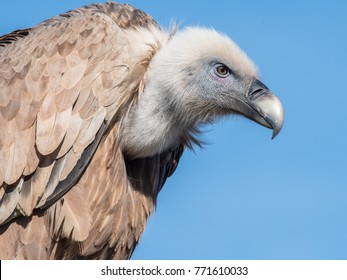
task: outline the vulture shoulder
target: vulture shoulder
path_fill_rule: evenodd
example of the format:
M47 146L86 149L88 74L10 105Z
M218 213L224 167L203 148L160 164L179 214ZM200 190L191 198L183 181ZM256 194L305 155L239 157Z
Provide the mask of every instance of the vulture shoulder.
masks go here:
M149 50L144 57L133 56L134 42L130 41L127 31L145 28L160 29L148 15L128 5L109 3L90 5L58 16L29 29L16 31L0 37L0 232L0 259L25 258L128 258L139 240L149 214L153 209L157 194L168 176L172 174L183 151L183 145L150 158L126 160L119 144L119 138L122 120L141 92L143 76L148 62L156 47L143 41L144 48Z

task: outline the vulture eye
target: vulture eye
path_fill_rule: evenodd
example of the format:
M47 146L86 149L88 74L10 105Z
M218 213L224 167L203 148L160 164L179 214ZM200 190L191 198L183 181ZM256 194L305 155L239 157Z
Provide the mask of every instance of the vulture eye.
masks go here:
M231 72L231 71L228 67L223 64L216 64L214 68L214 72L217 76L221 78L225 78L229 76Z

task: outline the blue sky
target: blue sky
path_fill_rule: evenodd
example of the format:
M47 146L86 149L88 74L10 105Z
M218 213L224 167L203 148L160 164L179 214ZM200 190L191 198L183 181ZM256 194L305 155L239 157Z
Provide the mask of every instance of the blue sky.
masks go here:
M346 87L347 69L347 1L225 1L133 1L127 2L152 15L156 21L165 27L169 26L172 18L186 25L200 25L214 28L228 35L243 48L259 67L263 81L282 101L285 111L285 121L283 129L275 140L271 140L271 131L245 119L239 118L223 120L205 128L203 139L209 143L203 149L185 153L176 172L167 182L159 196L157 210L151 217L144 235L132 259L347 259L347 152L345 144L347 140L347 91ZM18 0L3 2L0 12L0 33L31 26L59 13L91 2L82 0L46 1L28 1Z

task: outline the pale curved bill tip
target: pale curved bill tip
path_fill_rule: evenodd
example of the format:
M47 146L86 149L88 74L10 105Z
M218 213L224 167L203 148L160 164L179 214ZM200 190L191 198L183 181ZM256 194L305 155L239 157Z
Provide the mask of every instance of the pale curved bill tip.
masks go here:
M278 134L280 132L281 128L277 129L274 128L273 131L271 139L273 140Z
M273 130L272 139L273 139L278 135L282 128L284 119L284 112L283 107L280 101L277 96L271 94L268 99L260 101L260 104L258 104L263 114L264 118L271 126Z
M274 139L279 133L283 125L284 115L284 111L281 103L279 99L273 93L267 92L259 97L250 104L257 114L252 115L252 119L260 124L273 130L272 139Z

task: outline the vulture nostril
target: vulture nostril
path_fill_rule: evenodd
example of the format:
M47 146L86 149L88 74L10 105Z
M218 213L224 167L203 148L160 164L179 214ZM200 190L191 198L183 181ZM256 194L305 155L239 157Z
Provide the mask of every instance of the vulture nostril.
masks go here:
M267 92L269 92L269 90L263 83L256 79L255 78L252 82L248 91L248 97L252 99L255 99L261 95Z
M265 89L260 88L258 89L257 89L249 94L253 95L257 94L263 91Z
M267 91L263 88L259 88L253 91L249 92L248 96L249 94L249 96L252 100L257 98L261 95Z

